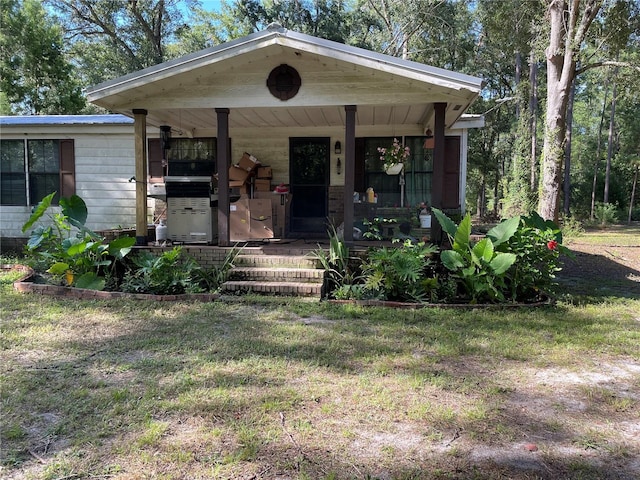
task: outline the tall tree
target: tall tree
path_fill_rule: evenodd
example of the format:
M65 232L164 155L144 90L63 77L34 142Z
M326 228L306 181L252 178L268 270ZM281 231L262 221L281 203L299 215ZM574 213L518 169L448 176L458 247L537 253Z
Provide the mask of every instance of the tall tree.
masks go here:
M564 154L564 144L566 125L566 113L570 90L576 74L576 65L580 49L584 42L588 29L602 6L602 0L548 0L548 10L550 29L549 44L546 51L547 64L547 106L546 110L541 189L538 207L538 212L544 219L558 219L562 167Z
M343 0L251 0L235 0L224 4L220 17L225 28L229 33L231 38L265 29L270 23L277 22L285 28L343 43L348 40L352 16L347 1Z
M166 49L167 43L173 41L176 31L184 25L183 12L197 7L201 4L196 0L45 0L51 8L58 13L64 26L67 40L73 45L75 54L85 76L85 83L90 84L145 68L167 60Z
M0 103L4 114L68 114L79 113L86 104L72 64L66 59L62 35L62 31L46 11L39 0L0 0L0 88L3 93L4 101Z

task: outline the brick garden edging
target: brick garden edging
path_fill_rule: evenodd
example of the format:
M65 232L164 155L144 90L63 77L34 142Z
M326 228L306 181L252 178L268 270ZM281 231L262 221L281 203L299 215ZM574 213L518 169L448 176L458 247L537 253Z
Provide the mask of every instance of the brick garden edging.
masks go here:
M160 302L177 301L189 301L212 302L220 299L222 295L213 293L184 294L176 295L137 294L121 292L100 291L45 284L39 284L29 281L36 273L30 267L22 265L3 265L2 270L22 270L25 274L13 283L14 289L21 293L34 293L43 295L65 297L81 299L113 299L124 298L140 300L151 300ZM468 304L421 303L375 300L323 300L333 304L347 304L363 306L398 308L407 309L440 308L474 309L481 308L508 308L539 307L553 304L553 300L549 298L538 302L526 303L480 304Z
M219 299L220 295L213 293L203 293L171 295L139 294L120 292L101 291L46 284L39 284L29 281L36 273L29 267L21 265L13 265L9 269L20 270L24 272L23 276L13 283L14 290L23 293L34 293L43 295L74 298L90 300L93 299L114 299L123 298L141 300L151 300L160 302L177 301L191 301L210 302ZM4 265L2 269L7 269Z

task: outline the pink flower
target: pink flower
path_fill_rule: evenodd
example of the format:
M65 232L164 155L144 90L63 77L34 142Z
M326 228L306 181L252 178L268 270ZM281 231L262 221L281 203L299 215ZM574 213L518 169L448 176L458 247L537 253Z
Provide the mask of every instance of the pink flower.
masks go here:
M548 250L554 250L557 248L558 244L558 242L554 240L552 240L547 243Z

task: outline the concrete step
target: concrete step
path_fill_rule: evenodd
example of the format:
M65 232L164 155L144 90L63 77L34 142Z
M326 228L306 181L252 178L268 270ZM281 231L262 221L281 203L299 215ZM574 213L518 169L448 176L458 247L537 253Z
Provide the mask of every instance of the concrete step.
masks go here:
M299 282L322 283L325 273L324 269L308 268L281 268L259 267L235 267L229 271L228 280L261 281L284 282Z
M308 255L291 256L287 255L248 254L240 254L235 259L233 263L238 267L274 268L292 268L313 269L320 267L318 260L312 256Z
M250 292L264 294L290 295L297 296L315 296L320 297L322 293L322 283L297 282L283 281L243 281L231 280L226 282L222 285L222 289L227 292Z

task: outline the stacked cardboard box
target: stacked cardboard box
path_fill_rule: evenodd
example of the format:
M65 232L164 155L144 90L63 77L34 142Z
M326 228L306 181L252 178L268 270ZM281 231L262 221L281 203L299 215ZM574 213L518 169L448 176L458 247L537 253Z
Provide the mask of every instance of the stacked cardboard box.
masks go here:
M274 238L272 211L272 204L271 199L250 199L247 195L243 195L238 201L230 204L230 241L243 241L255 239L261 239Z
M271 167L265 166L259 166L256 171L256 177L254 185L256 192L267 192L271 191L271 187L272 171Z
M259 199L270 200L272 210L271 210L274 238L287 238L289 232L289 228L288 226L290 213L291 197L292 197L290 193L277 194L270 192L255 192L254 198Z
M245 152L238 163L236 165L232 165L229 169L229 187L234 188L243 187L249 183L250 178L258 168L260 164L256 157L246 152Z

